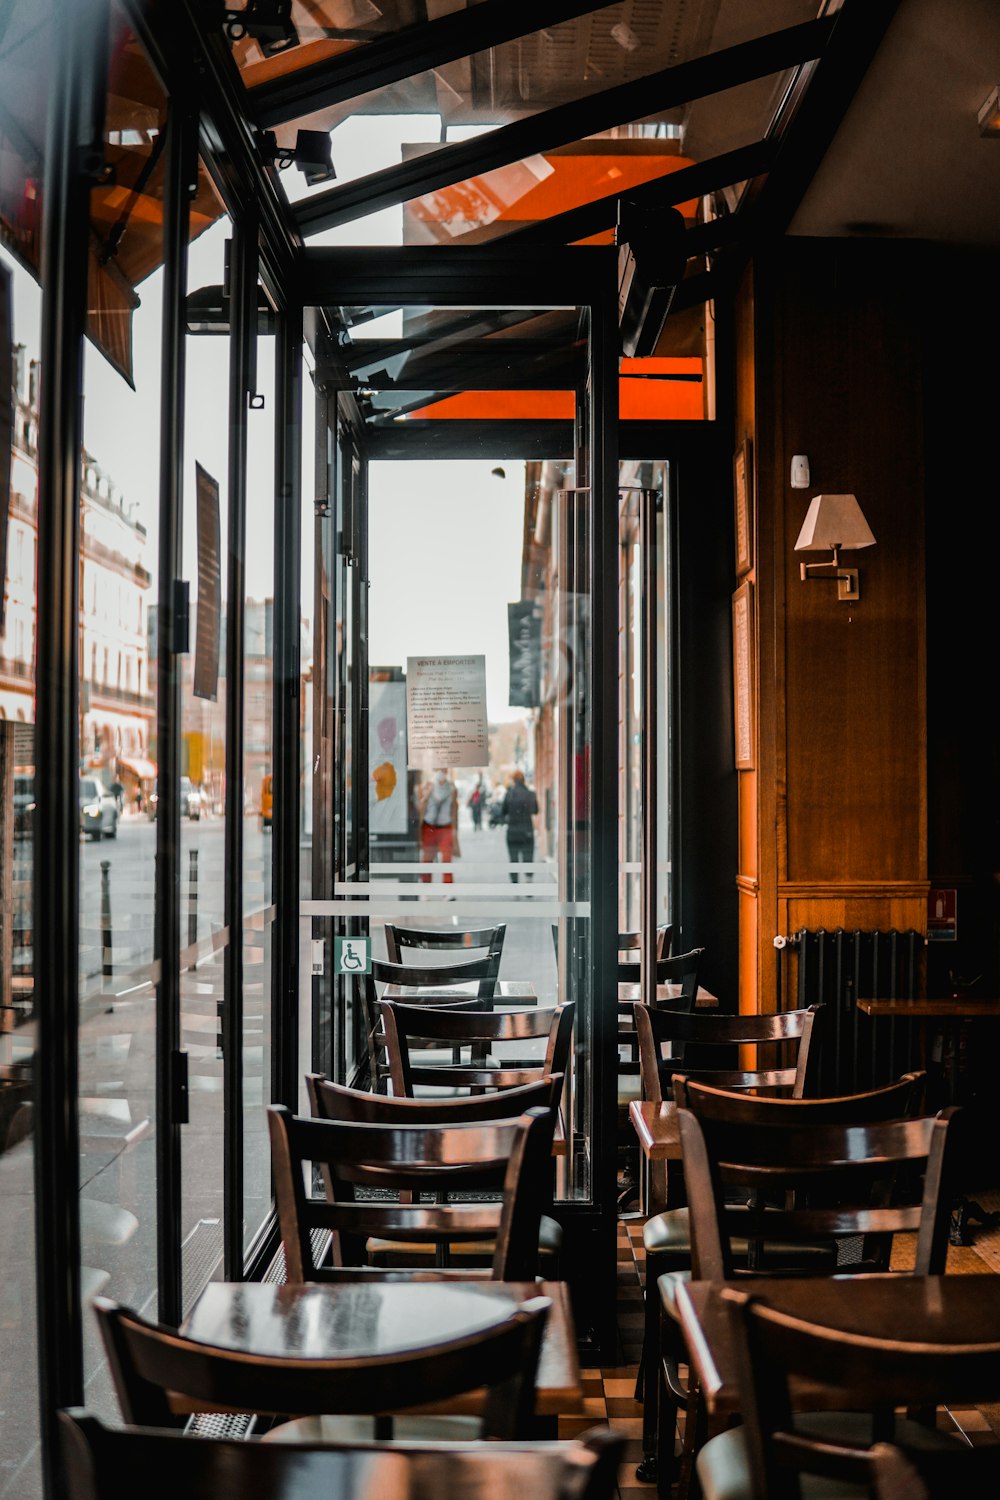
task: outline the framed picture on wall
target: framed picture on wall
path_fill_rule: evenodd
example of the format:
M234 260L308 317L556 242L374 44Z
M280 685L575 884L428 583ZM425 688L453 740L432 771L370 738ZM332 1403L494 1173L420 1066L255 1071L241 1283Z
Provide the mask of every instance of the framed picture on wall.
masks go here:
M738 770L754 768L753 631L753 584L747 579L732 596L734 711L735 766Z
M746 438L741 444L734 457L735 537L736 563L736 574L739 578L750 569L752 562L753 532L752 491L752 456L750 439Z

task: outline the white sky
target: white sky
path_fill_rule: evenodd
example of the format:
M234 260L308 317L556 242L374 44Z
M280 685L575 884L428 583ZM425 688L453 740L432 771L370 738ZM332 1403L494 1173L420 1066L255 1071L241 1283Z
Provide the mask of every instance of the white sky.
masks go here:
M371 662L401 665L409 653L487 655L488 710L491 720L524 716L507 707L507 602L519 598L524 465L516 460L483 458L468 462L375 464L371 474ZM134 392L89 341L85 345L84 444L147 528L146 562L156 579L162 274L158 270L137 288L142 301L133 318ZM185 456L184 572L197 592L194 467L197 461L218 480L224 548L228 454L228 339L207 336L188 339ZM248 412L247 593L258 600L272 594L272 508L273 340L258 340L258 388L267 398L264 410ZM441 123L436 115L350 118L331 134L334 162L341 182L400 161L402 142L438 141ZM396 207L310 239L311 244L399 244L402 238L402 208ZM303 514L303 611L312 612L312 401L308 381L304 391ZM38 357L41 295L32 278L4 255L14 274L14 339ZM220 220L189 247L189 287L221 283L228 220ZM290 201L312 191L293 167L281 175ZM505 481L490 474L498 464L506 469Z

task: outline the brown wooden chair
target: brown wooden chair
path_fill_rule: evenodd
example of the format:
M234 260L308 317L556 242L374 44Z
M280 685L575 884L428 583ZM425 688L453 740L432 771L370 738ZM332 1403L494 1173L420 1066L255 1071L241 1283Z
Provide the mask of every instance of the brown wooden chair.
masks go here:
M805 1087L817 1007L766 1015L740 1016L695 1013L692 1007L634 1005L632 1009L640 1059L643 1096L654 1103L670 1098L673 1071L685 1066L687 1045L692 1044L700 1050L699 1076L722 1087L801 1096ZM650 1214L642 1228L645 1257L644 1341L636 1393L643 1402L643 1459L636 1473L643 1482L672 1473L673 1439L666 1453L656 1434L664 1428L659 1409L664 1390L659 1378L665 1350L673 1348L670 1368L673 1400L668 1406L672 1424L682 1392L676 1373L677 1356L684 1354L674 1329L665 1344L660 1298L654 1290L664 1274L687 1271L691 1263L691 1240L688 1208L673 1203L684 1196L680 1173L668 1174L667 1164L652 1163L649 1168ZM740 1045L764 1049L754 1059L762 1065L752 1069L733 1068ZM777 1047L783 1048L785 1068L775 1068ZM814 1263L818 1273L828 1267L828 1256ZM715 1069L705 1065L714 1056Z
M639 1197L641 1168L638 1144L629 1118L629 1106L634 1099L643 1097L637 1036L633 1018L634 999L618 999L617 1145L619 1184L617 1211L623 1213L630 1203ZM655 977L656 986L671 983L680 985L680 994L661 1002L654 993L644 998L642 1003L687 1013L694 1007L698 990L700 967L705 950L702 946L682 954L657 958ZM637 963L625 963L618 961L618 983L631 985L641 982ZM624 937L639 936L634 934L619 934L619 942Z
M794 1252L830 1242L840 1248L833 1268L840 1275L886 1270L895 1234L916 1236L913 1274L942 1274L945 1268L956 1152L953 1109L925 1118L857 1119L847 1101L797 1101L797 1107L778 1118L776 1101L764 1099L759 1116L752 1101L738 1097L727 1102L717 1091L686 1084L685 1106L677 1110L691 1220L692 1275L700 1280L730 1280L746 1275L779 1277L802 1272ZM724 1449L711 1485L706 1484L704 1463L697 1470L705 1493L738 1500L728 1487L733 1473ZM693 1398L688 1403L684 1453L695 1453L704 1436L704 1408ZM664 1420L669 1404L663 1400L658 1438L661 1454L674 1439ZM670 1303L670 1276L660 1282L661 1304Z
M380 986L395 984L414 988L414 994L407 997L407 1003L435 1008L458 1006L467 1009L492 1007L501 957L501 950L495 950L477 958L463 962L431 965L399 963L373 959L371 974L356 977L357 993L365 1014L370 1080L372 1089L384 1091L389 1074L385 1053L379 1010ZM444 987L475 984L473 994L458 992L453 996L440 993ZM418 989L437 990L437 994L419 995Z
M557 1073L565 1074L569 1066L575 1004L569 1001L551 1008L535 1007L496 1011L464 1011L450 1007L433 1009L383 999L379 1004L383 1036L393 1093L412 1098L417 1087L428 1086L440 1089L504 1090L534 1082ZM473 1054L469 1062L450 1062L427 1066L415 1061L414 1054L430 1042L455 1051L468 1047ZM537 1060L486 1056L487 1049L499 1045L545 1039L545 1052Z
M642 946L642 933L638 931L623 931L618 933L618 982L638 982L639 956ZM673 942L673 924L663 924L656 928L656 955L657 961L670 956Z
M428 1500L440 1496L461 1496L463 1500L571 1500L615 1500L624 1438L603 1425L567 1442L448 1443L444 1445L355 1443L349 1445L256 1443L194 1437L143 1427L111 1428L80 1408L59 1412L61 1454L70 1500L178 1500L225 1500L242 1495L258 1500L302 1500L303 1496L322 1496L326 1500Z
M942 1404L964 1406L1000 1400L1000 1338L975 1343L933 1344L907 1341L905 1327L893 1339L822 1326L823 1299L817 1291L815 1320L805 1321L772 1308L765 1299L728 1289L722 1293L731 1313L743 1425L707 1441L697 1460L706 1500L738 1495L750 1500L798 1500L811 1488L805 1476L818 1476L826 1500L851 1500L871 1494L881 1461L884 1482L894 1468L881 1452L871 1451L876 1439L901 1444L909 1451L903 1460L909 1472L922 1465L939 1483L951 1472L949 1495L989 1493L961 1483L963 1439L935 1430L935 1408ZM795 1392L808 1388L810 1413L802 1413ZM1000 1479L1000 1445L993 1448L993 1474ZM895 1494L914 1500L914 1491L900 1488ZM896 1408L904 1408L912 1415L898 1418Z
M464 950L483 949L487 952L501 954L506 932L506 922L479 929L417 929L386 921L384 929L388 961L405 964L408 950L452 952L457 949Z
M315 1073L305 1076L312 1115L320 1119L389 1125L403 1123L450 1124L515 1118L535 1106L558 1111L563 1087L563 1075L556 1074L525 1085L495 1092L446 1098L416 1099L351 1090ZM561 1225L549 1215L542 1212L539 1227L539 1273L549 1280L559 1279L559 1265L563 1238ZM367 1247L367 1258L373 1265L427 1263L428 1247L371 1240ZM450 1256L463 1264L490 1263L495 1247L488 1241L477 1244L464 1242L450 1247Z
M435 1246L438 1264L446 1266L451 1243L495 1241L489 1275L505 1281L533 1280L537 1273L540 1217L550 1195L552 1143L556 1112L534 1107L515 1119L454 1124L362 1124L295 1117L285 1106L268 1106L276 1200L289 1282L337 1280L337 1267L366 1265L369 1239ZM305 1169L319 1168L327 1195L318 1198L307 1191ZM316 1260L326 1249L327 1232L332 1235L332 1266ZM469 1201L443 1201L456 1193L469 1194ZM500 1193L499 1202L484 1195Z
M487 1388L478 1437L527 1438L532 1432L538 1359L550 1299L540 1296L522 1304L486 1327L459 1338L363 1357L352 1355L329 1359L264 1356L195 1341L102 1297L93 1301L124 1421L154 1427L184 1425L193 1409L217 1412L245 1412L274 1419L317 1415L371 1419L366 1423L348 1421L336 1430L338 1440L391 1435L387 1429L375 1431L375 1420Z
M954 1500L954 1496L984 1496L1000 1494L1000 1444L970 1447L954 1444L955 1452L899 1448L891 1444L876 1444L868 1451L866 1467L870 1475L870 1492L879 1500Z

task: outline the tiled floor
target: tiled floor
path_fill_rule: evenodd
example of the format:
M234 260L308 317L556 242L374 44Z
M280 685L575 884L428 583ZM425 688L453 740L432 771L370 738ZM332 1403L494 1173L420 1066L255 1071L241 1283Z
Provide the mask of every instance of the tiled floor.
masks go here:
M634 1470L641 1457L642 1406L633 1399L641 1347L643 1318L643 1267L642 1222L638 1219L619 1220L617 1250L618 1300L618 1347L615 1365L583 1370L584 1411L559 1418L559 1437L571 1437L604 1420L626 1436L625 1458L619 1473L619 1500L647 1500L656 1493L655 1485L639 1483ZM996 1441L1000 1434L983 1411L973 1408L940 1413L939 1424L943 1427L957 1426L972 1444L984 1441ZM964 1249L949 1251L948 1273L971 1274L997 1269L988 1255ZM995 1241L987 1239L989 1250L996 1250ZM992 1417L1000 1423L1000 1413L991 1413ZM1000 1208L1000 1194L997 1203L989 1206Z

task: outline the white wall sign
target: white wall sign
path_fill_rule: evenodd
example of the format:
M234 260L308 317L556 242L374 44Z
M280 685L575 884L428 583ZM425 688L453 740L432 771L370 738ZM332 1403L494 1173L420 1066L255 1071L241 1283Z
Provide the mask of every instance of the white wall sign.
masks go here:
M423 768L485 767L489 761L486 697L485 655L468 656L416 656L407 658L407 711L408 765Z

